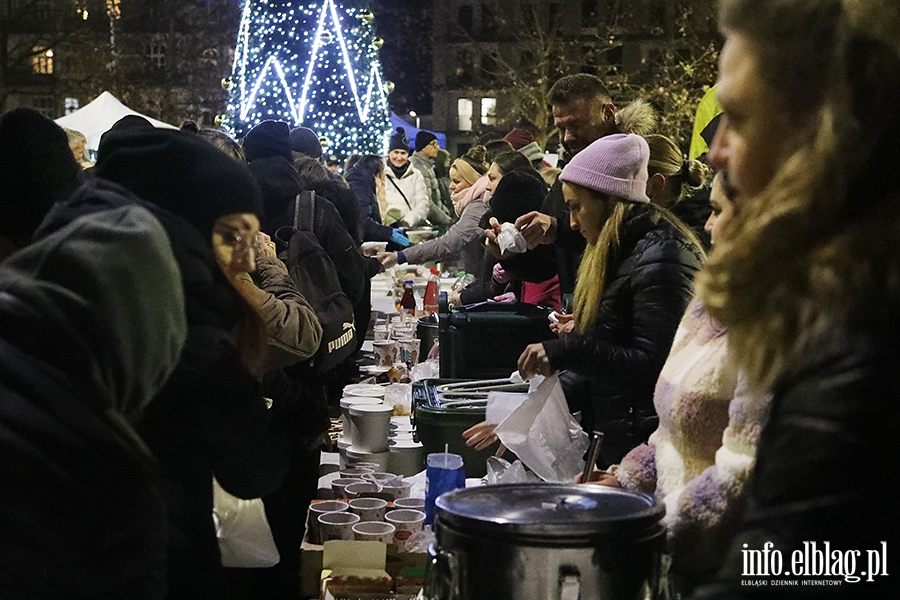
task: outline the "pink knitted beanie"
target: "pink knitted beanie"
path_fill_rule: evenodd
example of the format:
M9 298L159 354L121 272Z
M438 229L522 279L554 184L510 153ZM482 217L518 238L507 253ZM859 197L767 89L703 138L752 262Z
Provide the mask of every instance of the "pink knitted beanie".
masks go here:
M632 202L641 203L651 202L646 194L646 186L648 179L649 148L647 143L641 136L633 134L613 134L598 139L576 154L565 167L559 177L561 181L575 184Z

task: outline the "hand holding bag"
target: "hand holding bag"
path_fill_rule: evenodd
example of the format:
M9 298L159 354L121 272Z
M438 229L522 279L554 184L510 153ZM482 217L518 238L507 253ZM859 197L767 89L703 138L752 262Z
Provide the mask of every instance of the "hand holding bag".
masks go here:
M550 482L569 482L582 471L585 462L584 456L589 444L588 435L569 412L564 393L557 374L544 378L534 377L527 398L496 427L495 433L503 444L511 451L530 469L541 478Z

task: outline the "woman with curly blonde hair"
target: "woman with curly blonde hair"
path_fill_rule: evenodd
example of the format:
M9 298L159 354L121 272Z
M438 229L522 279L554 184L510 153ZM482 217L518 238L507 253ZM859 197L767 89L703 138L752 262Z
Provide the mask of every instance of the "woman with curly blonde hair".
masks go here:
M900 389L896 360L900 352L900 189L895 171L900 161L900 7L895 0L722 0L719 19L727 39L721 55L718 96L725 113L708 157L715 166L725 169L739 211L727 236L698 280L699 292L711 315L727 326L732 350L756 389L773 391L772 414L761 435L748 506L724 570L722 585L702 597L747 595L741 586L747 552L767 549L784 557L784 564L813 545L872 556L899 539L894 503L885 486L897 474L896 443ZM856 565L855 575L867 574L860 583L844 576L843 584L854 586L854 597L898 597L900 585L872 563ZM793 562L788 569L793 577L802 566ZM759 592L768 598L777 596L768 588Z

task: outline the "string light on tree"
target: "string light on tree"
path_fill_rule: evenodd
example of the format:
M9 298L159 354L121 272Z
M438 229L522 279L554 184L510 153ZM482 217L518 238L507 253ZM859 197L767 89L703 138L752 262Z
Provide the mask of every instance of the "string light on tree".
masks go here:
M294 0L244 0L232 75L228 78L229 104L224 126L239 139L263 119L286 120L292 127L302 124L330 142L329 153L344 158L353 153L384 153L390 129L387 87L382 77L378 49L383 42L375 36L375 17L369 7L373 0L356 0L351 7L331 0L299 4Z

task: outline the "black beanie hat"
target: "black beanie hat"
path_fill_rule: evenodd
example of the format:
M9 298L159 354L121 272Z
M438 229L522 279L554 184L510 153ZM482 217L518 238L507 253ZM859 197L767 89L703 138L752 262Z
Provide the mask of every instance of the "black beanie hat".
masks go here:
M104 139L109 132L134 129L153 129L154 127L151 122L144 117L143 116L131 114L121 118L112 125L112 127L101 135L98 145L98 153L104 142Z
M528 168L522 168L503 175L490 198L490 209L486 212L485 221L492 217L496 217L500 223L513 222L519 217L532 211L540 210L547 192L546 184L536 170Z
M268 158L274 156L282 156L288 160L292 160L291 149L290 127L285 121L265 120L251 129L243 139L242 144L248 162L262 158Z
M0 235L31 236L49 211L54 202L65 199L81 183L82 171L69 147L67 135L61 127L40 113L30 108L17 108L0 115Z
M320 140L313 130L305 127L296 127L290 131L290 142L292 151L296 152L315 159L319 159L322 155L322 148Z
M118 183L141 198L185 219L205 235L209 236L217 218L236 213L249 213L261 215L262 205L259 187L246 166L238 162L210 143L192 134L176 130L154 129L129 129L109 132L99 152L95 170L97 176Z
M417 134L415 138L415 150L420 151L423 149L433 141L437 139L437 137L434 133L424 130L420 130Z
M264 159L259 159L248 164L248 168L260 187L266 220L263 223L263 230L273 232L282 225L290 225L291 221L282 218L288 209L292 207L295 197L304 190L299 177L291 162L281 157L272 157Z
M389 151L400 149L407 151L409 151L409 139L407 136L403 127L396 127L396 133L390 136L389 141Z

